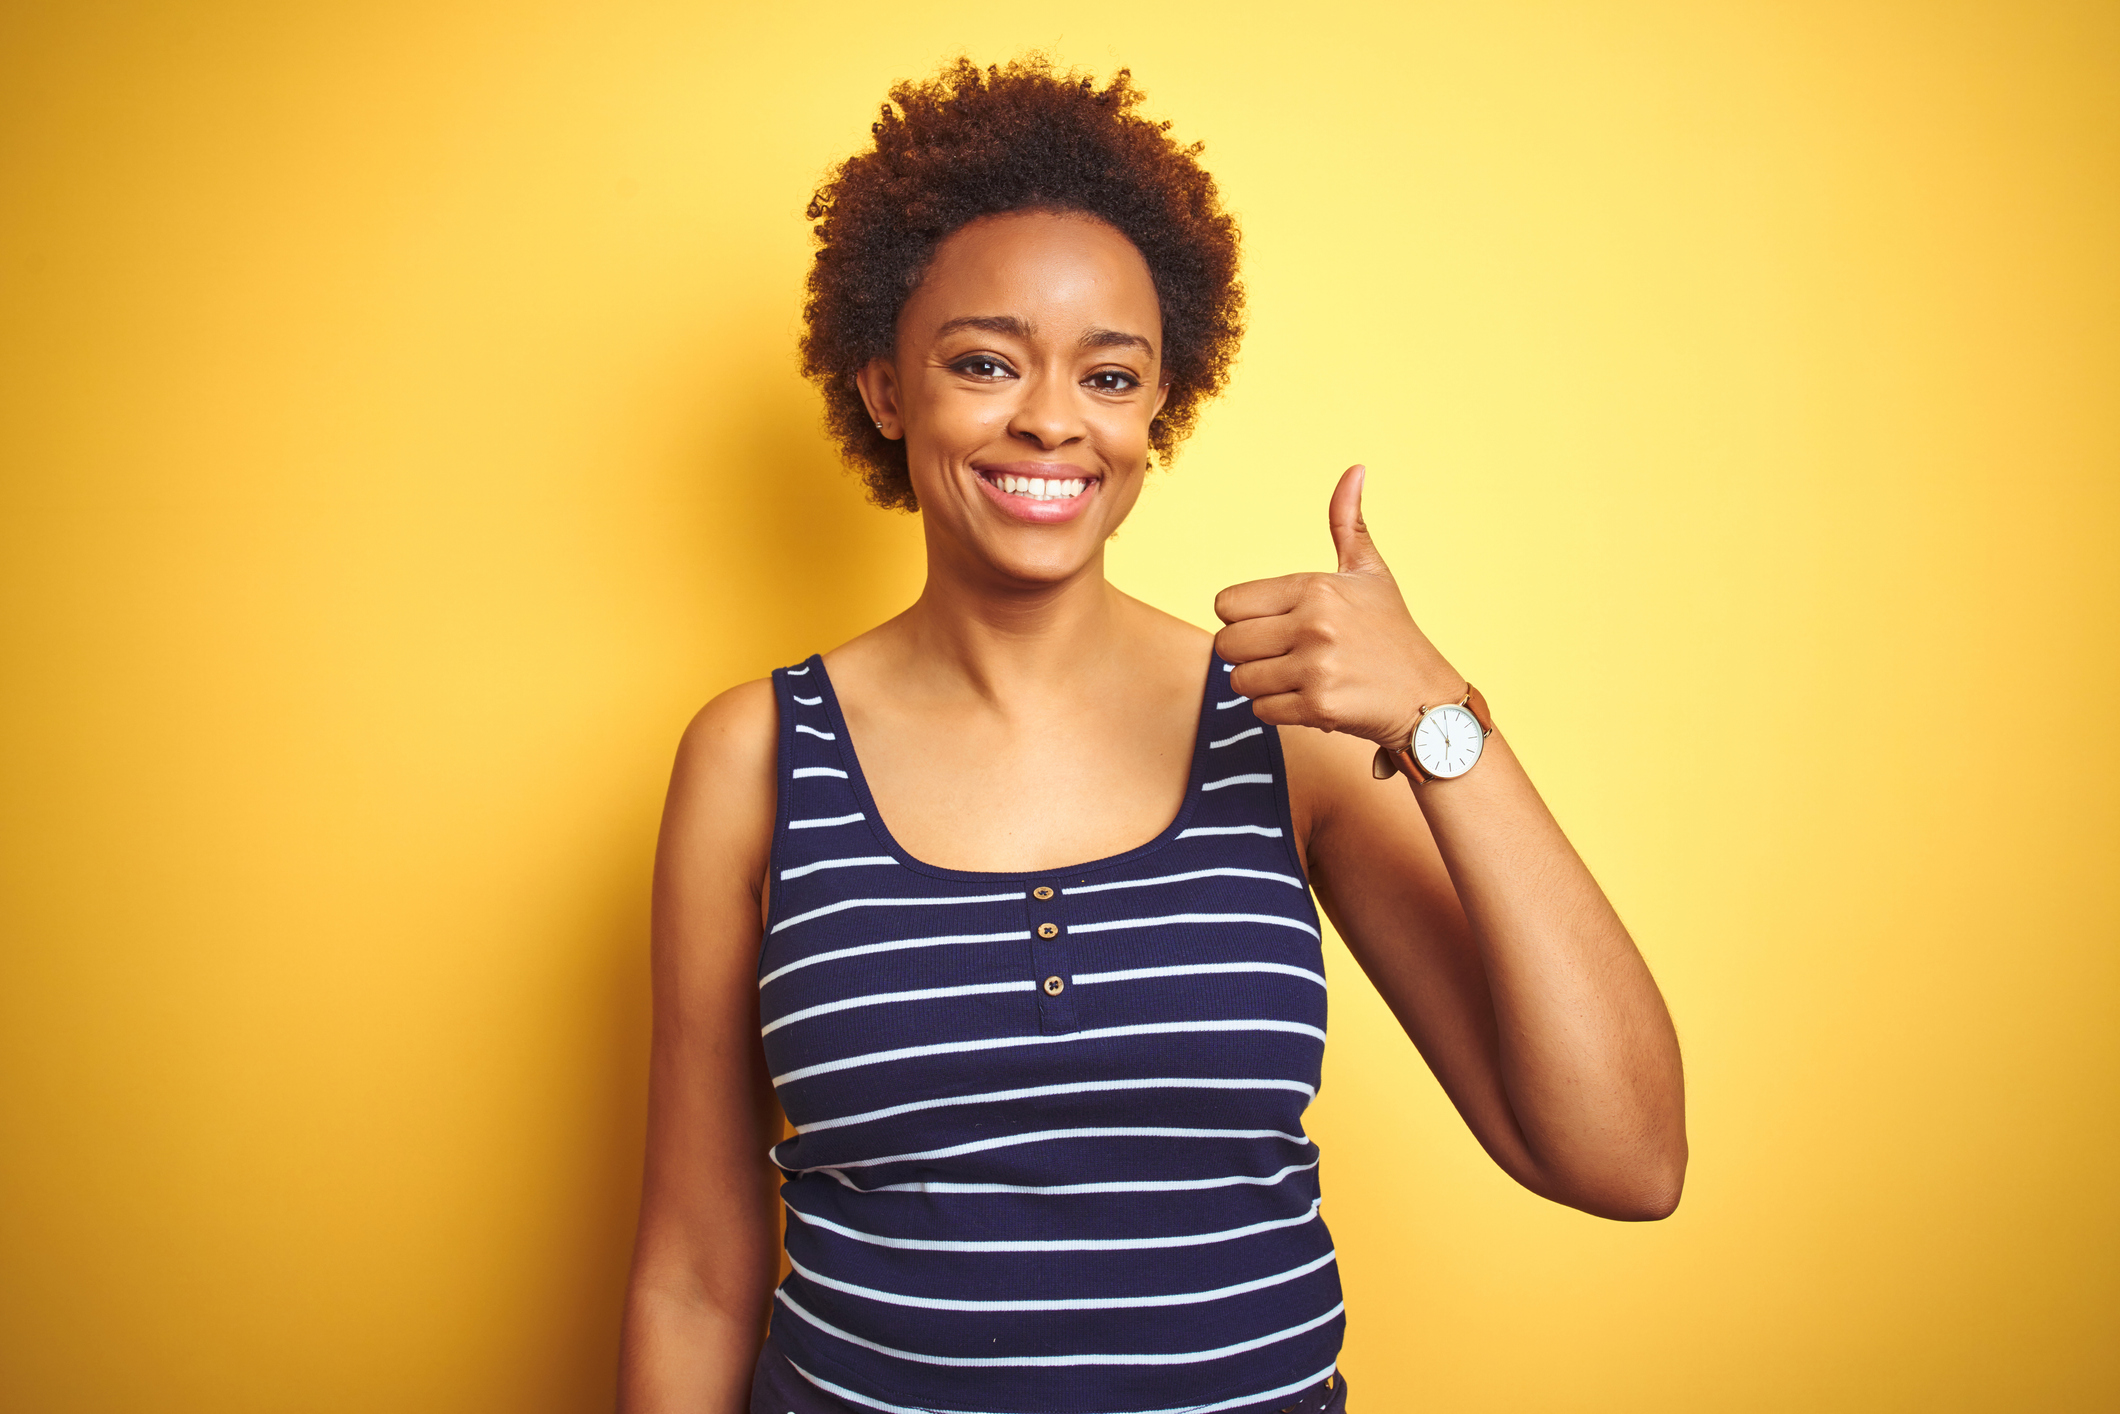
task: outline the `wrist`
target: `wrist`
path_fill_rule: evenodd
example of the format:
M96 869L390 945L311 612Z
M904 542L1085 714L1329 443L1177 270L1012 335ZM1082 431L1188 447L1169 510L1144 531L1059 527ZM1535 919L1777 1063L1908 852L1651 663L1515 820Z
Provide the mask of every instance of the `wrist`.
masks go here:
M1484 696L1467 680L1459 693L1421 706L1403 743L1381 742L1372 765L1372 773L1379 781L1403 773L1414 786L1438 779L1451 779L1469 772L1480 760L1485 740L1497 730Z
M1438 673L1426 675L1403 699L1403 716L1394 722L1387 732L1371 738L1375 744L1386 751L1396 753L1410 750L1413 735L1427 712L1441 705L1462 703L1473 689L1469 682L1444 665ZM1482 698L1476 712L1484 729L1493 729Z

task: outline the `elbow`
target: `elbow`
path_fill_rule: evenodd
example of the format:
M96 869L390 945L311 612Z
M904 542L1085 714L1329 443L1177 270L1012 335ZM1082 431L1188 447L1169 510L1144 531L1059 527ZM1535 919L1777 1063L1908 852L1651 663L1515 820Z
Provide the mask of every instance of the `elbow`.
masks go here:
M1643 1156L1606 1197L1607 1203L1593 1212L1616 1221L1639 1222L1661 1221L1676 1212L1682 1197L1688 1156L1684 1142L1681 1138L1665 1152Z
M1651 1222L1660 1221L1672 1215L1678 1207L1682 1196L1683 1173L1666 1182L1644 1186L1627 1196L1625 1200L1601 1215L1617 1221L1632 1222Z
M1660 1151L1641 1153L1592 1177L1585 1175L1573 1183L1530 1185L1548 1197L1596 1217L1623 1222L1656 1222L1673 1215L1681 1202L1687 1165L1686 1147L1682 1138Z

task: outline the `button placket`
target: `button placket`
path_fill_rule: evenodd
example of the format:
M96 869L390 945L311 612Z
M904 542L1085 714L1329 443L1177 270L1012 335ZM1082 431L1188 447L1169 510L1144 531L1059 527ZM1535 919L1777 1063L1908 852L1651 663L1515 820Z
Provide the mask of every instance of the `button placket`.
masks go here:
M1072 974L1068 953L1066 924L1059 892L1052 886L1042 884L1030 890L1026 899L1031 935L1031 977L1036 987L1041 1033L1056 1034L1074 1031L1077 1026L1073 1003Z

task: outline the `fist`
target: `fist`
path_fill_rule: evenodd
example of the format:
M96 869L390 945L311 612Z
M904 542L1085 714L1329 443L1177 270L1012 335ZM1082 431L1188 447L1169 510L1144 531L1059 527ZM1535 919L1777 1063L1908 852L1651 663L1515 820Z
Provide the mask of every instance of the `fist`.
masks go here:
M1370 539L1360 510L1365 468L1357 464L1343 475L1330 500L1328 517L1339 566L1333 573L1302 573L1232 586L1218 594L1214 608L1225 626L1215 637L1216 652L1235 667L1229 678L1233 690L1249 698L1260 721L1347 733L1394 749L1407 746L1421 707L1460 699L1465 683L1414 622L1392 575Z

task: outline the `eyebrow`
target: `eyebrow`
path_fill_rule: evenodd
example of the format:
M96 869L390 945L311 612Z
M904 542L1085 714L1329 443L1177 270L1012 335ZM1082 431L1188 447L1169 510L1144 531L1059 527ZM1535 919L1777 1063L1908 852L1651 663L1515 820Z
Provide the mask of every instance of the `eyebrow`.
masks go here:
M1099 328L1087 332L1080 343L1083 348L1135 347L1152 358L1155 351L1149 340L1141 335Z
M956 317L943 323L936 332L938 338L963 330L972 329L1028 340L1034 337L1034 329L1028 322L1012 315L972 315ZM1150 357L1154 356L1153 344L1141 335L1103 328L1093 328L1084 334L1079 346L1086 349L1126 347L1137 348Z
M1000 315L996 316L962 316L946 321L937 331L937 338L966 329L973 329L1016 337L1027 340L1033 336L1033 330L1028 323L1014 316Z

